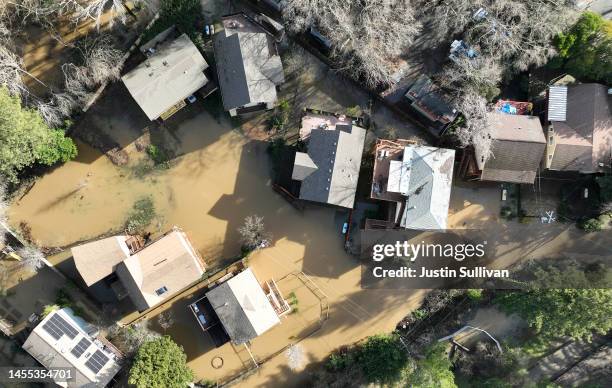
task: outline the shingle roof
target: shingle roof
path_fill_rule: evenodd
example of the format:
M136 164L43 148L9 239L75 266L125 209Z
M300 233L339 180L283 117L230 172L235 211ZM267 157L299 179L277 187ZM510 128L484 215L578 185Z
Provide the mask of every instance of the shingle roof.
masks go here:
M125 243L127 236L115 236L91 242L71 248L73 259L77 270L83 279L86 285L89 286L101 280L114 272L115 266L130 256L130 250Z
M208 81L203 72L208 66L202 55L185 33L171 42L162 43L157 49L155 53L134 69L123 76L122 80L130 93L150 120L154 120L178 102L186 98L204 86Z
M490 119L492 142L492 155L482 164L481 156L477 151L476 158L482 171L481 180L521 183L533 183L546 148L546 142L539 119L535 116L513 115L501 113L490 113Z
M130 297L139 310L142 311L154 306L174 295L201 278L204 273L204 267L197 253L191 245L185 233L178 230L174 230L117 265L116 272L127 290ZM168 290L159 296L155 291L163 287Z
M612 146L612 97L608 95L606 86L599 84L581 84L568 86L567 109L566 121L562 122L557 121L553 122L556 146L550 168L556 170L579 171L585 173L600 171L599 162L608 163ZM585 147L590 147L591 151L586 153Z
M262 28L253 21L240 14L225 16L222 20L224 28L215 34L213 41L219 81L221 89L224 108L228 110L241 107L253 103L274 103L277 99L276 86L285 81L280 57L276 52L275 44L273 38Z
M299 197L305 200L330 204L349 208L353 207L359 174L366 133L365 129L352 125L338 125L333 129L311 129L308 144L308 155L318 168L302 179Z
M262 334L280 322L277 315L250 268L247 269L206 293L207 297L229 336L235 344L242 344Z
M421 230L446 229L452 181L455 150L431 147L417 146L407 146L404 150L403 161L407 168L409 182L405 207L400 224L404 228Z

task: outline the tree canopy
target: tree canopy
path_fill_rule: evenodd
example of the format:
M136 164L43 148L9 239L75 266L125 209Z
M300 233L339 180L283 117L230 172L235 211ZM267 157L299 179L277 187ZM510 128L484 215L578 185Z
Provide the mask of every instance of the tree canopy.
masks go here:
M405 349L403 349L398 336L394 334L383 334L370 337L360 346L356 359L364 374L366 379L370 382L389 383L396 381L400 378L402 372L407 365L408 359Z
M512 313L517 313L526 320L530 327L544 339L552 339L567 336L577 339L590 339L594 331L603 335L612 329L612 289L604 288L600 289L536 289L523 292L510 292L499 296L496 300L505 311Z
M409 380L410 386L421 387L457 388L454 380L454 374L451 369L453 365L446 352L446 345L443 343L438 343L427 350L424 358L416 362L416 367Z
M566 33L560 33L555 40L559 60L553 63L561 62L562 67L568 72L580 79L610 83L612 79L612 21L604 19L601 15L593 12L584 12L576 23Z
M63 130L49 128L37 111L22 106L21 99L17 96L12 96L5 87L0 87L0 175L6 177L7 181L16 182L19 171L36 163L52 165L60 161L64 162L75 157L77 153L76 147L70 138L65 137Z
M145 342L139 349L129 373L129 383L139 388L184 388L195 379L192 371L186 364L186 356L182 347L178 345L168 336L164 336Z

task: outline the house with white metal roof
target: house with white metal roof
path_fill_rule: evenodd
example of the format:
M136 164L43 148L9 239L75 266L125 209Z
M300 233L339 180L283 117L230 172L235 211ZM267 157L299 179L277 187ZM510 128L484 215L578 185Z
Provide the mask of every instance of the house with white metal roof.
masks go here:
M122 77L122 81L134 99L150 120L155 120L159 118L164 120L186 105L185 99L206 85L209 81L204 72L209 66L198 49L186 34L182 34L176 39L159 43L146 51L147 59Z
M105 387L121 369L122 354L109 342L96 334L97 330L72 313L68 307L50 313L42 319L29 335L23 346L25 350L47 369L56 368L75 368L73 378L66 382L58 379L57 384L66 387Z
M397 226L408 229L425 230L446 230L452 182L455 151L450 149L421 146L406 140L391 141L387 140L378 140L375 152L375 162L372 181L371 198L391 202L388 220L389 226Z

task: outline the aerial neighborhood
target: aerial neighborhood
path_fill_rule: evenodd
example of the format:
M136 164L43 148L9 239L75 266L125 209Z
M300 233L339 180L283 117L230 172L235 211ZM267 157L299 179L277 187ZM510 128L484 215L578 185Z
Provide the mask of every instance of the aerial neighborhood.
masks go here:
M20 386L105 387L466 387L609 387L612 383L612 8L608 1L484 0L287 1L273 0L55 0L0 2L0 331L0 384ZM473 247L486 247L476 259Z

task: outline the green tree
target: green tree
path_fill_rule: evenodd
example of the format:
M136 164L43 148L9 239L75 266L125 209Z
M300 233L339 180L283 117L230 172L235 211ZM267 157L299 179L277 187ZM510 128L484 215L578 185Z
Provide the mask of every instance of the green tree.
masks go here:
M52 165L60 161L64 162L76 156L76 147L71 139L66 137L63 131L49 128L45 123L37 111L22 106L19 96L11 96L5 86L0 88L0 176L4 176L9 181L16 183L19 171L36 163Z
M411 386L422 388L436 387L437 388L456 388L457 386L454 381L454 373L451 371L452 363L446 352L446 345L442 343L438 343L427 350L425 358L417 361L415 370L409 378L409 382Z
M601 289L535 289L524 292L507 292L496 298L496 302L505 310L510 313L519 313L541 338L547 340L567 336L577 339L590 339L593 332L604 334L612 329L612 289L603 288Z
M565 33L560 34L554 42L559 53L558 58L555 62L563 67L566 71L579 78L604 82L612 82L612 22L593 12L584 12L576 23Z
M405 350L402 346L399 339L399 335L394 334L382 334L369 337L359 348L356 359L363 372L365 377L369 382L388 383L392 383L399 380L403 370L407 367L408 358Z
M178 345L168 336L163 336L146 342L141 346L137 353L132 366L129 372L129 383L139 388L184 388L195 379L192 371L186 364L186 356L182 347Z

